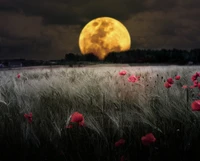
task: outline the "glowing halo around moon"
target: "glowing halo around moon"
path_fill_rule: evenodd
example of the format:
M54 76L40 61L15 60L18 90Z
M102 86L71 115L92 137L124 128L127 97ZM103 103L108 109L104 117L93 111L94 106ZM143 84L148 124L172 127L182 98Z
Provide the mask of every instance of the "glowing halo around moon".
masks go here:
M119 52L129 50L131 46L131 39L128 31L124 25L122 23L115 19L108 17L101 17L92 20L88 23L85 25L80 34L79 39L79 46L80 50L83 55L87 54L92 53L97 56L100 60L102 60L111 52Z

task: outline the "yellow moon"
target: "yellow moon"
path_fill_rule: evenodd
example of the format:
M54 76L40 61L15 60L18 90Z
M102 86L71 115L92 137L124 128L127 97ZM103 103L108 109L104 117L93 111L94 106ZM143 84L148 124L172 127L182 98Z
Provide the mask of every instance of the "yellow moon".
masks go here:
M122 23L115 19L108 17L101 17L92 20L87 24L85 26L82 30L79 37L79 46L80 50L83 55L87 54L92 53L97 56L100 60L102 60L111 52L119 52L129 50L131 46L131 39L128 31L124 25Z

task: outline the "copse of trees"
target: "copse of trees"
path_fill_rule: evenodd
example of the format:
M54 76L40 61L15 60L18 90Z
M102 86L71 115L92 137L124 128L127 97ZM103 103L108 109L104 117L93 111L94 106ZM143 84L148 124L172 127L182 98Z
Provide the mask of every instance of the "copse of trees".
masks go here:
M85 54L87 55L76 54L70 53L65 55L65 60L69 62L74 62L74 63L78 61L83 61L94 62L98 62L99 61L98 57L96 57L93 53Z
M130 50L122 52L112 52L107 55L103 61L100 61L96 56L91 53L86 55L76 54L70 53L65 55L65 60L69 62L87 61L90 62L99 62L118 63L156 63L175 64L186 64L190 61L191 61L195 64L199 64L200 62L200 49L193 49L189 51L185 50L173 49L163 49L159 50L143 49L136 49L134 50Z

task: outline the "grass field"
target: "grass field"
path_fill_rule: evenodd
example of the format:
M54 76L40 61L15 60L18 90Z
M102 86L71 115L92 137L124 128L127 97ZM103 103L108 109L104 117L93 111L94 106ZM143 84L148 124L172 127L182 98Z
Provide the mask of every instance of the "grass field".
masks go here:
M0 161L6 161L13 157L17 160L24 161L62 160L69 161L84 161L88 160L101 161L136 161L145 160L158 161L179 160L183 161L190 160L200 160L199 154L200 140L200 112L191 110L191 103L195 100L200 99L198 95L200 92L198 88L188 89L181 88L184 85L193 86L191 76L200 70L199 66L187 66L121 67L103 67L73 68L59 68L26 70L0 71ZM66 128L70 121L70 115L76 111L83 114L85 126L79 126L74 123L73 128ZM141 141L141 137L149 133L153 133L157 141L148 146L144 146ZM171 88L165 88L164 83L170 77L174 78L177 75L181 75L181 80L175 80ZM133 74L140 76L140 80L134 83L127 81L128 77ZM125 144L119 147L115 147L115 142L122 138L125 140ZM23 115L32 112L32 122L29 122ZM120 70L126 70L127 74L123 76L119 75Z

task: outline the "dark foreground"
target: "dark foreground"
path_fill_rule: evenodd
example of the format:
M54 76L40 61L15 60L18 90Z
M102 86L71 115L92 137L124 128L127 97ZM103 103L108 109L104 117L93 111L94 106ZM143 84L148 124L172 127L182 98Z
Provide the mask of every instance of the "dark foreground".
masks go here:
M18 138L19 135L17 133L15 139L10 136L4 136L4 142L1 142L0 147L0 161L7 161L11 160L18 161L85 161L123 161L125 160L130 161L200 161L199 146L200 140L191 140L190 143L186 143L183 139L179 133L179 131L175 133L166 135L157 135L158 141L157 141L149 146L145 146L141 144L139 138L134 132L123 136L126 140L126 144L121 147L115 147L113 142L115 142L119 137L109 134L105 139L99 136L88 129L84 128L77 131L70 129L65 130L61 135L61 137L51 141L58 143L56 144L50 143L50 141L46 140L45 136L41 136L40 140L40 144L36 146L34 142L28 141L23 141ZM87 132L87 135L82 134ZM123 159L122 156L124 156L124 160Z

